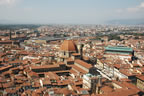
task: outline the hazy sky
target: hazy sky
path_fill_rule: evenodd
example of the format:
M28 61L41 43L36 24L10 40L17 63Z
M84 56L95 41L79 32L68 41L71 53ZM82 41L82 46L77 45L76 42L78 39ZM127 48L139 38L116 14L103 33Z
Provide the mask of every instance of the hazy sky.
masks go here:
M61 23L78 24L102 24L106 22L106 21L118 19L137 19L144 18L144 0L0 0L0 22L5 20L8 21L20 23L43 23L47 24L52 23Z

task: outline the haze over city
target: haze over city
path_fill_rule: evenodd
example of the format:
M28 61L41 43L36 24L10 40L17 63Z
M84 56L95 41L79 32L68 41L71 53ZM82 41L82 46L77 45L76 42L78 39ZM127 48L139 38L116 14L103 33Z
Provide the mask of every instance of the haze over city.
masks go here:
M0 96L144 96L144 0L0 0Z
M0 0L0 23L3 24L53 24L111 24L116 23L129 24L128 21L132 24L143 24L144 22L144 0Z

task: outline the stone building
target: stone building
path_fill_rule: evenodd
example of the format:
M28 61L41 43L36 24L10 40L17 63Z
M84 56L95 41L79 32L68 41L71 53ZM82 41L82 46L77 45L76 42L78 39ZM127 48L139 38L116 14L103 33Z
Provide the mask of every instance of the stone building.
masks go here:
M61 44L59 54L58 62L63 62L67 59L72 58L73 60L78 59L82 59L82 46L83 48L82 44L80 44L76 45L74 41L70 40L63 40L65 41Z

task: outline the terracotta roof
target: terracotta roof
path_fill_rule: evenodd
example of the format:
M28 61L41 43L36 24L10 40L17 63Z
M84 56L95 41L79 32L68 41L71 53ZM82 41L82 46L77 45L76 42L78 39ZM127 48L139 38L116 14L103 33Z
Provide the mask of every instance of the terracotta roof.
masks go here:
M68 62L72 62L75 61L71 58L68 58L67 61Z
M69 71L72 75L73 74L78 73L74 70L72 69Z
M56 68L60 66L58 65L44 65L42 66L31 66L32 69L41 69L52 68L56 67Z
M71 51L76 52L76 47L75 43L71 40L63 40L65 41L61 44L60 49L62 51Z
M135 74L133 74L127 69L120 69L120 72L125 75L128 76L133 76Z
M3 60L3 58L0 58L0 62L4 61Z
M82 73L86 74L88 72L84 70L79 67L78 68L75 64L74 66L73 64L72 69L78 73Z
M39 77L37 73L32 71L27 73L29 74L28 75L31 77Z
M83 56L83 59L86 60L90 60L90 58L86 56Z
M119 89L119 90L111 92L112 93L101 94L95 95L98 96L132 96L137 95L139 91L138 91L134 89Z
M74 53L71 55L75 56L79 56L81 54L79 53Z
M52 72L48 72L44 74L47 76L45 77L48 77L50 79L58 79L59 77L56 73Z
M119 64L114 64L114 68L115 67L119 69L121 68L121 65Z
M140 67L139 64L133 64L133 67Z
M113 91L113 89L109 86L105 86L100 89L105 93L109 93Z
M61 88L61 89L55 91L56 94L64 94L62 95L67 96L73 93L72 92L72 91L69 90L65 88Z
M120 81L123 81L130 82L131 80L127 78L121 78Z
M76 63L88 69L92 67L92 65L85 62L79 59L78 59L74 61L76 62L74 63Z
M49 78L45 78L41 81L43 81L43 85L50 85L51 83Z
M9 66L4 66L0 68L0 71L11 68L13 66L11 65L7 65Z
M13 82L9 82L2 84L3 86L3 88L8 88L13 86Z
M140 75L136 77L139 78L137 79L144 80L144 75Z

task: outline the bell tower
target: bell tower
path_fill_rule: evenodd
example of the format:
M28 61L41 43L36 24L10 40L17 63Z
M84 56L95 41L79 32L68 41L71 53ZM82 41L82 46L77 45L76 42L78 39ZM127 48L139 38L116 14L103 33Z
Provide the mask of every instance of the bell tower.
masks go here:
M9 39L12 40L12 30L10 30L9 33Z
M78 44L77 47L79 55L80 53L81 59L83 59L83 46L85 45L81 44Z

